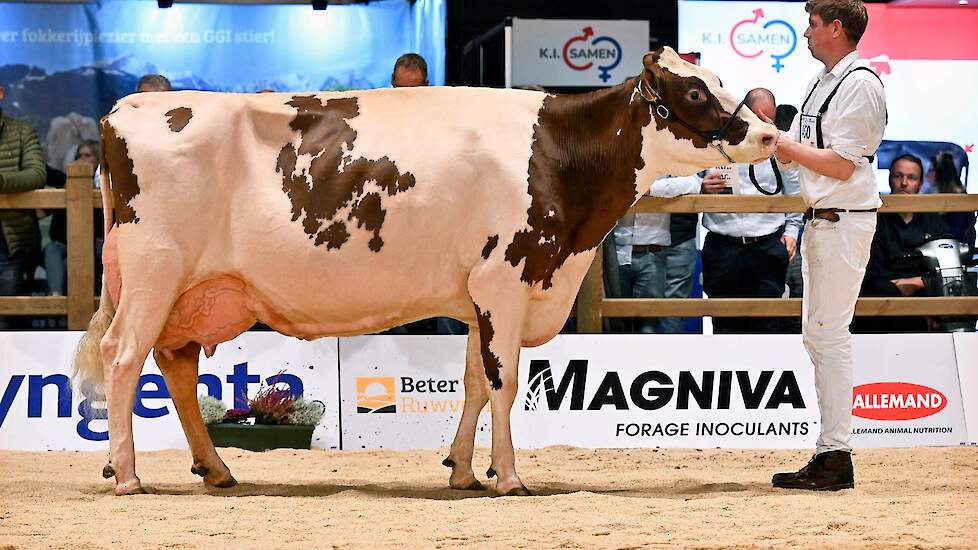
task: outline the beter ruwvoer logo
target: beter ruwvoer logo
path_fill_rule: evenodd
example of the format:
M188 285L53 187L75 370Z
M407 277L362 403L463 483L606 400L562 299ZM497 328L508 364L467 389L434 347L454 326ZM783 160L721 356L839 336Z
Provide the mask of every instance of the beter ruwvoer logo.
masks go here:
M395 377L356 377L357 402L357 413L396 413Z

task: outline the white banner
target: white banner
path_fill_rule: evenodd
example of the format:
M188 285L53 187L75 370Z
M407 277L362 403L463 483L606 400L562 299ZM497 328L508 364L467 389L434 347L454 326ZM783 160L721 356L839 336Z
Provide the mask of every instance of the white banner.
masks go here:
M962 394L957 371L960 363L955 357L954 343L951 334L881 334L854 336L853 341L854 373L852 446L857 447L893 447L957 445L967 441Z
M107 422L102 404L89 402L69 381L72 357L81 332L0 332L0 442L0 450L107 450ZM338 410L337 339L329 338L305 342L269 332L248 332L229 342L218 346L216 354L208 359L200 357L198 392L220 398L229 406L244 406L243 395L253 396L260 386L284 371L280 380L308 399L317 399L326 404L326 413L313 435L312 446L318 448L339 448ZM142 371L136 397L133 421L136 450L187 448L187 442L159 370L151 356Z
M747 336L729 337L685 335L629 336L561 336L547 345L524 351L521 362L521 386L514 422L514 436L521 447L569 444L587 447L670 447L795 448L812 446L818 431L818 418L811 369L800 368L808 362L798 336Z
M953 337L956 358L958 366L958 374L960 382L966 423L968 430L968 443L973 444L978 444L978 333L955 333Z
M342 369L341 389L342 441L344 449L388 448L393 449L431 448L450 445L461 415L464 398L463 378L467 337L463 336L367 336L341 339L340 358ZM478 445L489 445L489 415L487 407L480 417L476 440Z
M521 449L559 444L589 447L812 448L820 427L811 365L798 335L704 336L700 335L561 335L542 347L522 350L519 378L520 384L512 415L514 444ZM314 448L389 449L432 448L451 445L464 403L465 336L370 336L302 342L271 333L248 333L220 347L214 358L201 360L199 390L221 398L231 407L284 369L284 382L327 405L326 415L314 436ZM894 447L920 445L956 445L969 441L965 418L965 403L973 426L978 425L978 335L858 335L853 338L854 365L853 447ZM94 408L71 387L68 368L79 333L0 333L0 450L105 450L107 434L104 410ZM141 375L133 421L137 450L187 447L161 376L151 359ZM476 444L490 445L490 421L487 407L479 418Z
M569 86L605 87L617 85L627 78L638 74L642 69L642 58L649 50L649 21L563 20L521 19L513 18L511 30L512 51L510 56L512 85Z

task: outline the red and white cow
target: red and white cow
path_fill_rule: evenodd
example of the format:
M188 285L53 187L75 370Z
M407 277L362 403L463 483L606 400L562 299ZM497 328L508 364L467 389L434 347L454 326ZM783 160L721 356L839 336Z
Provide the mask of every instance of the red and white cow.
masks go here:
M598 245L620 217L663 174L683 175L726 162L756 162L771 155L777 131L740 106L712 73L683 61L669 48L645 55L643 73L616 87L580 96L558 96L528 91L464 88L410 88L331 93L245 95L188 91L131 95L121 100L102 121L106 208L105 279L101 304L79 348L75 371L105 386L109 409L110 462L104 473L116 476L116 494L143 492L135 470L131 418L138 375L151 349L165 378L193 453L193 469L208 484L226 488L236 483L207 436L196 402L197 360L202 347L207 354L260 320L282 334L303 338L370 333L426 317L450 316L469 324L463 415L448 458L453 488L482 488L471 467L477 415L489 400L492 404L492 462L497 494L529 494L516 472L509 417L517 389L517 365L521 346L538 346L559 333Z

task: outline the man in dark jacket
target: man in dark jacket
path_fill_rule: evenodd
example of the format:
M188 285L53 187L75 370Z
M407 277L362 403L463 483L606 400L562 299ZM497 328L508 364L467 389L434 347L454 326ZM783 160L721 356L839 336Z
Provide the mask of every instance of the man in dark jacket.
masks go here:
M44 161L35 131L28 123L8 118L0 108L0 193L18 193L41 188L45 183L46 171ZM35 214L28 210L0 210L0 296L26 293L26 277L30 260L36 253ZM10 328L8 319L0 315L0 330ZM4 89L0 85L0 103L4 97Z
M901 262L900 258L907 255L920 245L930 240L947 236L948 228L940 215L935 213L884 213L878 214L877 225L861 293L864 296L888 297L911 296L921 294L925 287L921 267L910 262ZM913 155L907 154L896 158L890 165L889 183L892 194L918 194L924 177L921 159ZM927 332L928 326L926 317L865 317L856 319L852 328L859 332Z

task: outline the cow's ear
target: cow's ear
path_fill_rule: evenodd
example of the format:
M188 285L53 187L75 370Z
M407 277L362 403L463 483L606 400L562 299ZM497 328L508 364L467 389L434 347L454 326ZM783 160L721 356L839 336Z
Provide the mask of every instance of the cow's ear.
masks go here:
M652 52L647 53L643 58L643 64L646 69L650 69L653 65L657 66L660 58L663 52L663 48L660 48Z
M662 90L662 84L664 77L664 73L662 68L658 63L662 49L646 54L643 59L644 69L640 77L645 83L647 89L657 94Z

